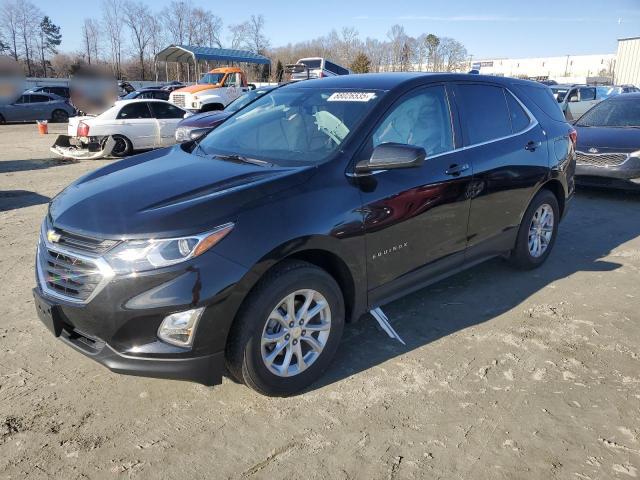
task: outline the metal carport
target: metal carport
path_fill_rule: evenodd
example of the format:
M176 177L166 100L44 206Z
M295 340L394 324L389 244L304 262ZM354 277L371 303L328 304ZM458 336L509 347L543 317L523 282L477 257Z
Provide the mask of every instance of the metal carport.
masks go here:
M165 70L168 63L187 64L187 81L190 81L190 70L189 65L194 65L194 74L197 79L200 75L201 71L200 67L204 64L208 72L210 68L208 63L212 62L216 65L233 65L239 63L244 63L270 65L270 59L262 55L250 51L233 49L227 49L186 45L170 45L158 53L155 58L156 62L160 61L165 62Z

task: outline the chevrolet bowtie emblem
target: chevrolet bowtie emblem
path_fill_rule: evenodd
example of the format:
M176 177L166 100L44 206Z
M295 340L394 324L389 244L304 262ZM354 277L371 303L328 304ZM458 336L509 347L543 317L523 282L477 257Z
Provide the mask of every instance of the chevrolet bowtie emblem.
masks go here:
M57 233L53 230L48 230L47 233L47 239L50 243L54 243L58 242L61 238L61 235Z

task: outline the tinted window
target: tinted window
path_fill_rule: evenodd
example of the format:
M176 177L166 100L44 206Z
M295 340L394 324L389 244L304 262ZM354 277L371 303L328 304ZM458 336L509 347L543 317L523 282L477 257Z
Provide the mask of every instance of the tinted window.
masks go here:
M505 92L506 97L510 115L512 130L513 134L514 133L520 132L528 127L530 120L527 114L524 110L520 104L514 97L511 93Z
M51 98L47 96L43 95L30 95L30 102L33 103L38 103L47 102L51 100Z
M157 91L153 93L153 98L158 99L164 100L168 100L169 98L169 92L165 91Z
M160 119L183 118L185 113L184 111L175 106L168 103L155 102L151 102L150 104L154 117Z
M579 91L579 100L582 101L588 101L595 100L596 96L596 89L594 88L584 87L586 88L580 88Z
M136 102L124 106L120 111L116 119L139 119L152 118L151 113L148 106L148 102Z
M342 67L338 66L337 68L340 75L345 75L349 74L349 71L346 69Z
M391 111L377 128L373 135L373 147L386 143L399 143L423 147L429 156L453 150L453 139L450 113L444 87L438 86L421 90L396 104Z
M504 93L502 88L494 86L475 84L463 84L458 86L458 95L463 107L467 134L469 144L476 144L511 135L511 126L510 117Z
M520 94L522 94L531 101L549 117L554 120L562 122L566 122L564 115L558 103L554 98L551 91L548 87L529 85L513 85L513 88Z
M336 65L329 61L325 61L325 69L333 73L334 73L338 74L338 70Z
M17 99L14 103L17 104L22 104L29 103L30 95L23 95Z

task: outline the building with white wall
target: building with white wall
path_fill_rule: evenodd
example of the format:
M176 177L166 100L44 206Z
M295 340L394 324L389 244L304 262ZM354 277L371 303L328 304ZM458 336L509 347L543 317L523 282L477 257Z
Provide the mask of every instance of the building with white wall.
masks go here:
M549 57L521 58L502 58L475 60L471 62L471 68L478 69L481 74L542 79L551 79L559 82L574 83L585 83L587 78L600 77L613 77L616 61L616 54L598 54L594 55L572 55Z
M632 84L640 87L640 37L632 37L630 38L623 38L618 40L618 46L614 80L616 84Z

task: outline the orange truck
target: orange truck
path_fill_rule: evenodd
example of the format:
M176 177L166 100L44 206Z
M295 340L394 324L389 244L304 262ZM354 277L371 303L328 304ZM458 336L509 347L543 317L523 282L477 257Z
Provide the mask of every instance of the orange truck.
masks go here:
M222 110L232 101L239 97L241 94L250 89L245 73L240 69L236 67L215 68L203 75L196 84L173 91L170 95L170 101L180 107L195 112L204 112L214 110Z

